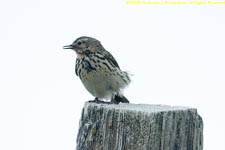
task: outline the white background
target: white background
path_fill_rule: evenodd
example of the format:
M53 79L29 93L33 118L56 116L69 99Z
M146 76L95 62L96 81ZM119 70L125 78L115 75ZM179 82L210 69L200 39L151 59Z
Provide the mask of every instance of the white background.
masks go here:
M1 3L0 8L0 89L0 150L74 150L76 146L76 138L81 112L84 102L93 98L84 88L74 71L76 54L70 50L63 50L62 46L70 44L77 38L84 35L94 37L100 40L106 49L112 53L117 60L121 68L134 74L131 85L125 91L125 95L133 103L179 105L197 108L204 121L204 150L225 150L225 144L225 111L224 107L225 95L225 5L126 5L124 1L107 1L38 0L34 1L22 0L9 0Z

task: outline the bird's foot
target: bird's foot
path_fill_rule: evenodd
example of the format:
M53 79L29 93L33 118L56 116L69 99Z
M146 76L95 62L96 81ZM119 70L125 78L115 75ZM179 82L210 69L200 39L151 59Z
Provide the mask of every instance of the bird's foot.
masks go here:
M93 100L87 101L91 103L104 104L111 104L111 102L106 102L101 100L100 101L97 97Z
M87 101L91 103L104 104L119 104L119 102L114 99L110 99L112 100L110 102L106 102L101 100L100 101L97 97L93 100Z
M119 104L119 102L114 99L110 99L112 100L108 103L113 104Z

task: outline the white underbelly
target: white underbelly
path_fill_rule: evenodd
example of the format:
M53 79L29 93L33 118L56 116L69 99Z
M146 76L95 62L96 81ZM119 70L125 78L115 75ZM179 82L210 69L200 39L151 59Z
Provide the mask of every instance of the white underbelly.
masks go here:
M101 99L110 99L112 96L121 91L121 89L125 87L125 84L121 77L115 74L107 72L97 71L92 71L94 72L90 72L84 76L81 80L85 87L92 95Z

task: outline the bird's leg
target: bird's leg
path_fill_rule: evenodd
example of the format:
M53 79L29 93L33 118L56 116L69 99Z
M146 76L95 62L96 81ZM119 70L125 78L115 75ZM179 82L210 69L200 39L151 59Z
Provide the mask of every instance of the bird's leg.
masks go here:
M87 101L91 103L104 104L110 104L110 102L106 102L101 100L100 101L97 97L93 100Z
M117 102L114 95L111 99L110 103L113 104L119 104L118 100Z

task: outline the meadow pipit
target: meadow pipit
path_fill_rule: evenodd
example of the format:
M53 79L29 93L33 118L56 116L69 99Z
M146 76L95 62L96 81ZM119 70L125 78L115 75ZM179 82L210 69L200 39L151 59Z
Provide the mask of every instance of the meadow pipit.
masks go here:
M80 78L82 82L85 87L96 99L91 102L104 103L113 103L118 104L119 102L128 103L130 102L123 96L122 91L131 81L128 73L121 70L118 64L110 52L107 51L97 39L90 37L84 36L77 39L71 44L63 47L65 49L71 49L75 51L77 55L75 70L76 75ZM111 99L111 102L105 102L98 99Z

